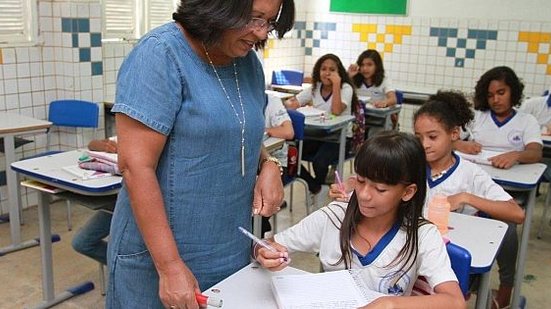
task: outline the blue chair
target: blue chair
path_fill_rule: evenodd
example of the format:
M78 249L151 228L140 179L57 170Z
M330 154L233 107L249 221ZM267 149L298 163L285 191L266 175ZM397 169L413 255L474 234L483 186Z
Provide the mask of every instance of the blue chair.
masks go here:
M306 206L306 214L308 215L310 212L310 202L308 196L308 186L305 180L298 177L301 170L302 160L303 142L304 136L305 116L301 113L294 110L287 109L287 111L291 119L292 124L294 132L294 143L298 149L297 164L297 171L295 175L291 175L285 174L283 178L283 182L284 186L291 186L290 190L289 205L289 211L292 211L293 199L293 186L294 182L300 182L304 187L304 194ZM277 226L277 214L273 216L274 224L273 229L275 234Z
M470 274L471 261L472 259L471 254L464 248L450 242L446 246L447 252L449 256L452 268L457 278L462 292L464 296L467 296L469 292Z
M304 77L304 73L302 71L294 70L276 70L278 71L273 71L272 76L272 85L289 85L302 86L303 81Z
M57 100L50 103L48 111L48 121L52 122L52 126L47 131L47 142L46 151L24 159L34 158L62 152L62 150L51 150L51 134L54 127L90 128L94 130L93 136L95 137L98 126L99 108L98 104L83 100L70 99L66 100ZM72 230L71 213L71 205L69 200L67 200L67 220L68 230ZM77 148L82 144L78 142L79 134L77 134ZM17 183L20 183L19 178Z

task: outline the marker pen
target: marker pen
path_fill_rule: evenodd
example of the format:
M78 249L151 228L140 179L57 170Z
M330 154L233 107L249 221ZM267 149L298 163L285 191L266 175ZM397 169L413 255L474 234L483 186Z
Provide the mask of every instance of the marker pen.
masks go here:
M211 306L220 308L223 304L223 300L215 297L209 296L204 295L199 292L195 292L196 300L200 306L200 307L204 307Z

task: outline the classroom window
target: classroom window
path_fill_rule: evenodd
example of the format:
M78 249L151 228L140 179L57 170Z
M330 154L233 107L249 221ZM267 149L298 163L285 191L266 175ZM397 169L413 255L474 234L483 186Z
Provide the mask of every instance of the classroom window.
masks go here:
M175 11L177 0L103 0L104 22L104 38L109 39L134 40L139 38L150 30L171 20L172 13Z
M0 0L0 44L25 43L33 42L36 38L37 28L37 17L36 0Z

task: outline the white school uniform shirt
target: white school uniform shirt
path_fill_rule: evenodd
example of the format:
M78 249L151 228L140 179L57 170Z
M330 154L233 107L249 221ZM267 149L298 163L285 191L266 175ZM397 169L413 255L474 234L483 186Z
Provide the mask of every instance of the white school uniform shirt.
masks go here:
M368 87L363 81L362 84L357 90L357 96L367 96L371 98L370 101L373 102L384 100L386 98L386 94L390 92L395 91L394 87L392 85L391 80L387 77L385 77L382 83L378 86L373 85Z
M424 217L427 218L428 210L428 206L435 194L439 193L448 196L463 192L469 193L479 197L494 201L508 201L513 199L503 188L493 181L490 175L486 172L478 165L467 160L461 159L458 155L453 154L456 160L455 164L441 177L435 180L430 179L430 168L427 172L427 183L428 187L426 200L424 210ZM479 209L467 204L455 211L467 215L476 215Z
M491 111L481 111L475 110L475 115L474 120L467 125L467 131L470 131L469 140L473 140L482 145L483 149L498 152L523 151L528 143L537 143L542 145L541 134L540 128L536 119L532 115L516 110L514 115L503 123L498 122Z
M551 95L547 94L549 95L538 97L534 97L527 100L522 103L518 110L523 112L534 116L538 122L539 126L544 126L551 122Z
M276 97L272 95L267 95L268 101L265 111L265 128L270 128L277 127L281 125L286 121L291 121L286 109L281 100L281 99ZM288 159L288 144L284 143L282 148L279 149L272 152L271 155L277 158L280 162L282 166L286 167Z
M331 114L331 107L332 95L326 100L322 97L321 92L322 83L318 82L314 88L310 89L306 89L297 94L296 97L301 106L304 106L311 102L312 102L313 107L324 111ZM344 83L341 88L341 102L347 106L341 114L342 115L351 115L352 98L354 91L353 87L349 83ZM350 122L347 129L347 137L352 137L352 122Z
M418 276L426 276L429 285L433 288L441 283L449 281L458 281L451 267L448 255L440 233L433 224L426 224L418 228L419 242L419 251L414 265L404 274L404 262L390 266L405 243L406 232L399 227L395 234L387 233L367 256L373 260L368 264L364 266L357 255L353 253L351 269L358 270L368 289L386 294L410 296L415 281ZM341 223L348 203L334 202L308 216L292 227L275 235L275 241L287 247L290 252L319 252L319 258L325 271L332 271L345 269L344 261L335 265L341 256L339 236ZM395 280L402 275L396 283Z

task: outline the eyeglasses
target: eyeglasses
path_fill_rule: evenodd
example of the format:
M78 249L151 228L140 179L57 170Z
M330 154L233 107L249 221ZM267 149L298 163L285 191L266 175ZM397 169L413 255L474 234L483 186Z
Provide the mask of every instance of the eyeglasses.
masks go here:
M269 32L273 31L277 26L278 25L277 21L268 21L262 18L252 17L251 19L246 25L247 28L252 28L255 30L265 30Z

